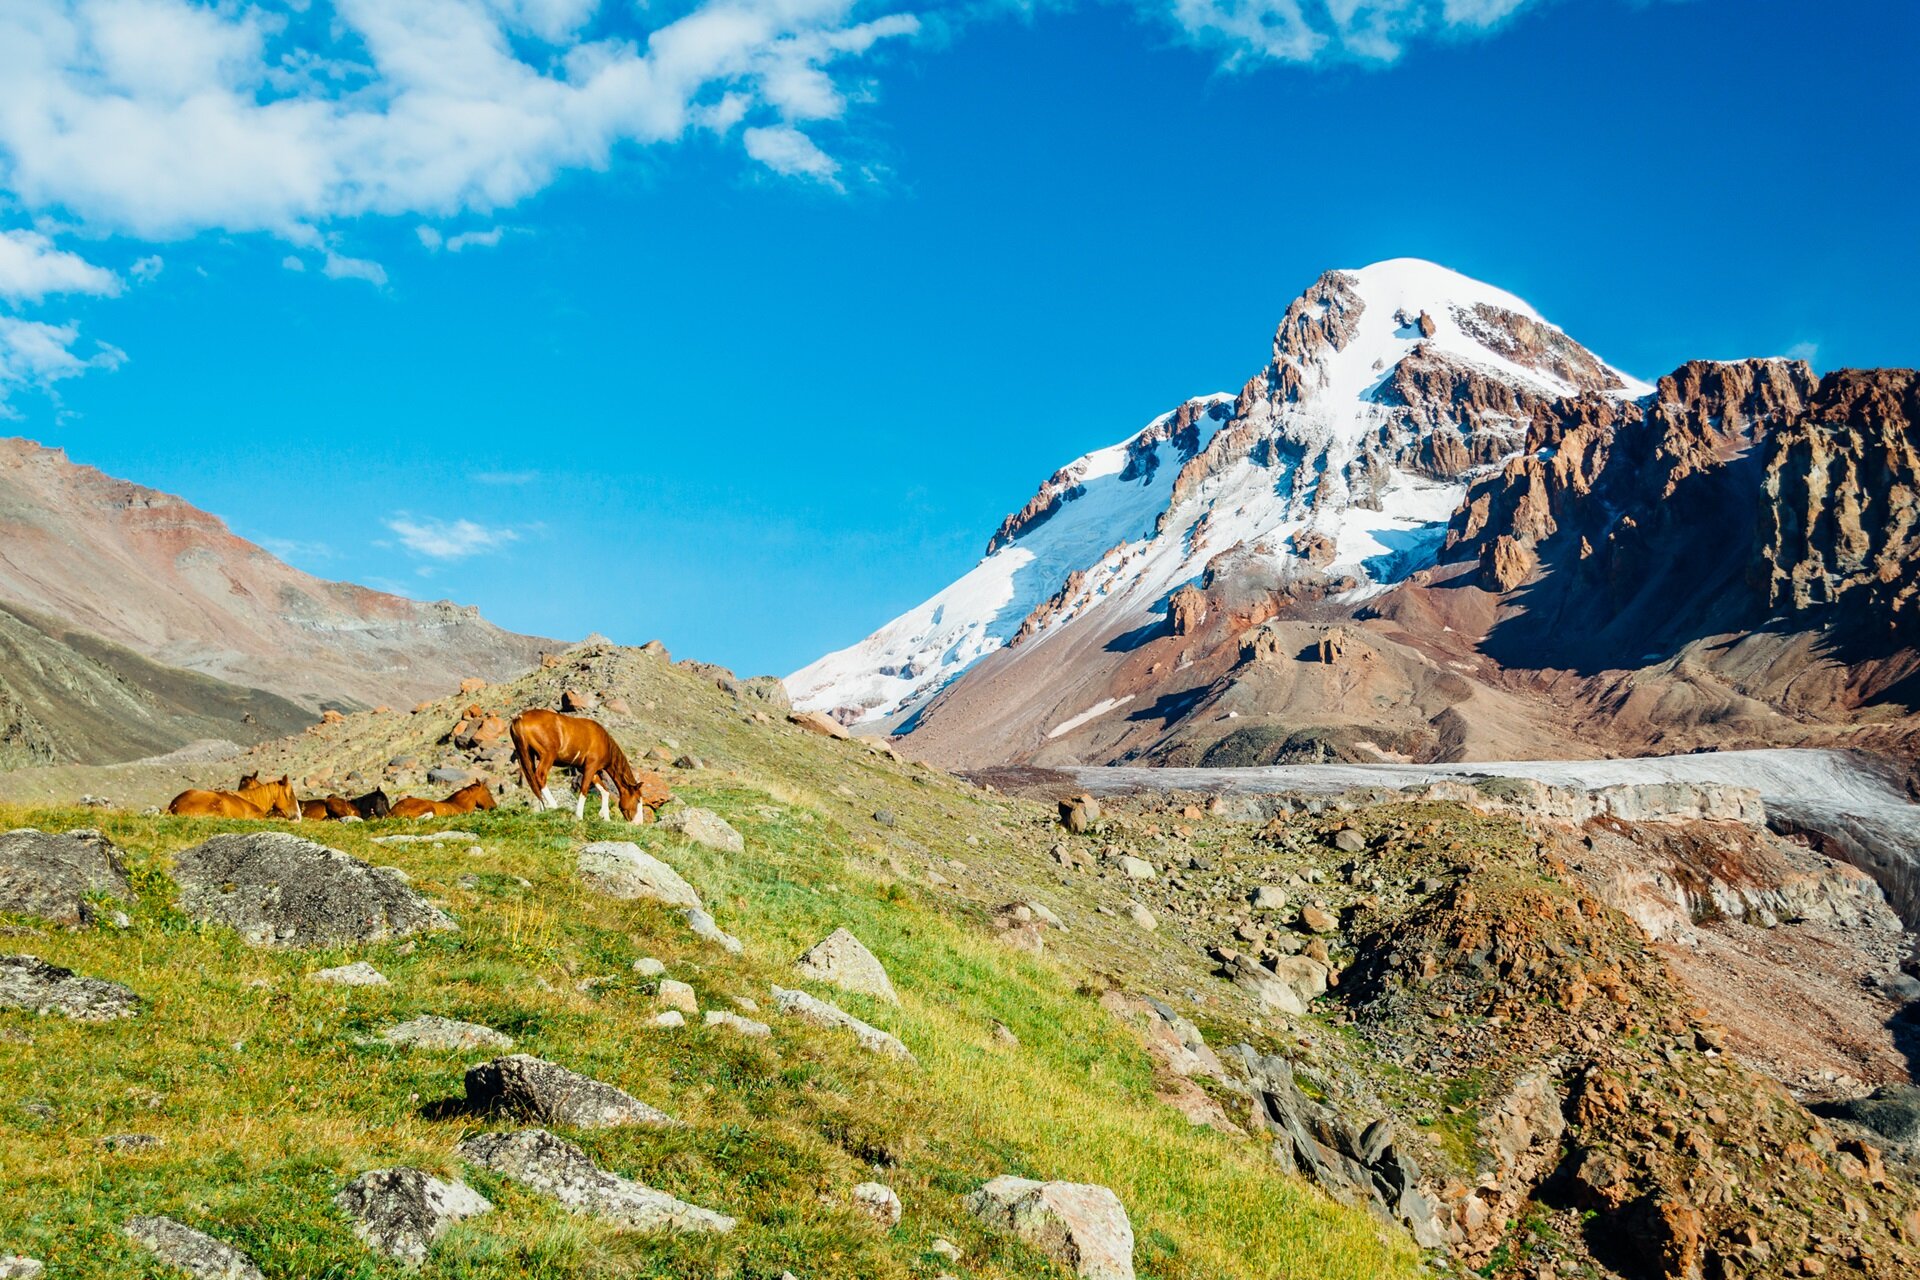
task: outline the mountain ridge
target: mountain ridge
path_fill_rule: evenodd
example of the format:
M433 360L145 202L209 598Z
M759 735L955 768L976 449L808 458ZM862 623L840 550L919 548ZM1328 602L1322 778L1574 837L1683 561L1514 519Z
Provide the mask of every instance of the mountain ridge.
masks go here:
M445 601L422 603L348 583L326 581L291 567L184 499L71 461L63 451L20 438L0 438L0 605L46 624L15 630L39 655L38 675L14 672L24 687L9 690L13 702L38 706L38 725L18 735L28 758L127 759L154 747L179 746L224 725L218 736L245 743L267 737L232 711L255 692L270 706L273 732L285 732L291 707L308 713L412 701L440 693L470 675L493 680L518 673L556 644L496 628L474 608ZM91 714L58 691L89 688L97 699L118 677L100 671L94 658L53 637L64 629L181 675L161 680L189 702L164 712L151 702L132 715L152 722L119 747L79 723ZM110 658L107 669L130 670L138 663Z
M1651 385L1616 371L1514 297L1429 264L1396 261L1322 276L1286 309L1270 359L1221 414L1217 398L1187 402L1198 429L1182 436L1167 414L1133 437L1057 472L1022 518L1004 522L980 565L915 611L788 677L797 705L882 729L911 730L921 751L946 764L1200 762L1224 737L1254 735L1213 763L1272 763L1287 759L1512 758L1821 742L1861 730L1896 747L1912 738L1911 707L1887 699L1915 682L1910 634L1919 412L1911 373L1840 371L1821 378L1790 360L1690 361ZM1090 481L1128 489L1116 460L1143 438L1167 461L1169 442L1185 439L1174 483L1135 467L1129 507Z

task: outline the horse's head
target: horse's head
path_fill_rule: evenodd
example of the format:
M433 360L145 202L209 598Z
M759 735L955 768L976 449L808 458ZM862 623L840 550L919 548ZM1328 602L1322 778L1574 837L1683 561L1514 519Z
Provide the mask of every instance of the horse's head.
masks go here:
M257 783L253 799L273 815L297 822L303 820L302 808L294 792L290 775L285 775L277 781Z
M461 789L451 798L454 803L460 803L469 806L469 812L473 809L490 810L497 808L497 802L486 782L476 781Z
M391 811L391 802L383 789L377 789L354 801L354 806L361 816L368 819L382 819L388 817Z
M236 790L243 791L261 786L258 769L251 773L242 777L236 786Z

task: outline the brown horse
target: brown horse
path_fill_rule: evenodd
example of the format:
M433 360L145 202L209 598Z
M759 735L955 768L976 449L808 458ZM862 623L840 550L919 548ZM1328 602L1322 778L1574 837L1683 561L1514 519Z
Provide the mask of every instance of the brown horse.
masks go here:
M293 791L289 775L275 782L260 782L256 773L242 780L242 786L233 793L193 789L180 793L168 804L167 813L183 816L211 816L262 819L275 816L298 822L302 817L302 808Z
M388 817L391 811L391 803L383 789L377 789L362 796L353 798L348 801L355 815L364 820L376 820Z
M486 783L477 781L461 788L442 801L406 796L390 805L390 816L411 819L434 816L454 816L472 813L477 809L490 810L497 808L497 803Z
M341 820L359 816L351 802L335 793L323 799L314 799L301 802L302 817L307 820Z
M647 822L652 810L672 797L663 780L654 773L636 773L619 745L597 721L534 708L515 717L509 729L517 760L537 810L559 807L547 785L550 771L556 765L577 768L580 774L575 818L583 818L588 789L599 791L602 821L609 818L609 780L617 792L622 815L631 822Z

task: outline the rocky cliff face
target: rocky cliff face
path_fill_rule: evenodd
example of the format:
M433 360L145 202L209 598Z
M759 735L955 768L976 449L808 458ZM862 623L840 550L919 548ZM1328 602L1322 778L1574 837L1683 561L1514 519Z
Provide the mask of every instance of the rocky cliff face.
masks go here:
M481 618L475 609L446 602L424 603L304 574L230 532L220 520L180 499L70 462L62 452L17 439L0 441L0 600L173 669L272 694L311 710L326 704L359 705L411 701L472 675L499 679L536 661L543 642L503 631Z
M1916 632L1916 594L1920 592L1920 374L1912 370L1841 370L1824 379L1806 409L1767 441L1763 489L1766 499L1760 537L1767 603L1776 610L1803 617L1834 608L1848 627L1912 640Z

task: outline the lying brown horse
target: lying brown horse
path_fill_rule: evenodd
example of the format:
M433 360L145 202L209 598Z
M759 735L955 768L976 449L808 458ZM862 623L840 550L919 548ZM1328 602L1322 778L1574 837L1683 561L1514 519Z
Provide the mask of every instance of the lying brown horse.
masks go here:
M434 816L454 816L472 813L477 809L490 810L497 808L497 803L486 783L477 781L461 788L442 801L413 797L405 797L391 804L390 816L411 819Z
M312 820L342 820L355 819L370 820L388 817L391 805L383 790L377 790L351 800L334 793L322 799L301 801L302 817Z
M599 790L602 821L609 818L609 780L617 792L621 814L631 822L647 822L652 810L672 797L663 780L654 773L636 773L619 745L597 721L533 708L516 716L509 727L516 758L537 810L559 807L547 785L550 771L555 765L577 768L580 773L575 818L584 818L587 791Z
M243 778L241 788L231 792L191 789L176 796L167 807L167 813L183 816L211 816L260 819L276 816L298 822L302 817L302 808L293 791L289 775L275 782L260 782L256 774Z

